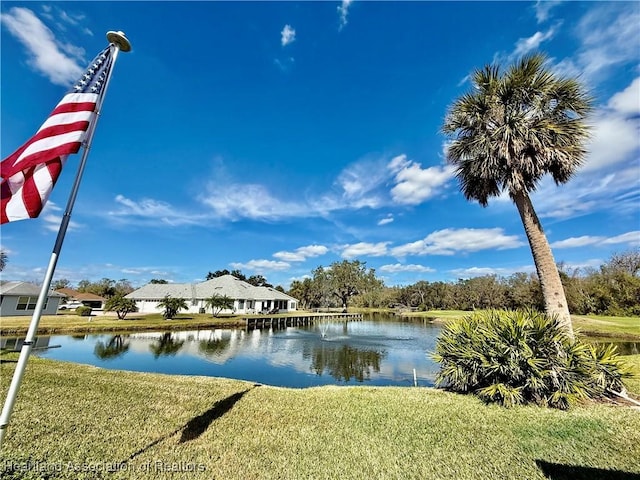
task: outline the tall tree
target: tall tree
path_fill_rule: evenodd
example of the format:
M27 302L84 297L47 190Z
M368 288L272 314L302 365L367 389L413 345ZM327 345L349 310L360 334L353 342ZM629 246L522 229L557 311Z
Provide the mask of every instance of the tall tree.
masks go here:
M341 262L335 262L326 270L317 269L313 276L324 276L324 281L333 295L338 298L342 307L347 308L351 297L358 294L364 294L383 287L383 282L375 277L375 269L366 270L366 262L344 260Z
M289 289L288 294L298 300L302 309L306 309L312 307L312 302L314 298L313 287L311 279L307 277L302 280L293 280L291 284Z
M246 282L254 286L258 286L258 287L262 286L267 287L273 287L273 285L267 282L266 278L264 276L260 275L252 275L246 279Z
M58 290L64 288L71 288L71 281L65 278L61 278L63 279L58 279L53 281L51 287L54 290Z
M474 89L455 101L447 112L442 129L451 141L447 154L448 161L455 166L461 190L468 200L476 200L483 206L487 206L489 198L506 191L518 209L529 243L542 289L547 313L557 316L569 335L573 335L570 316L562 284L551 249L529 197L545 174L550 174L557 185L567 182L583 162L586 154L584 145L589 136L589 129L584 119L593 109L593 100L577 79L560 77L545 66L546 58L539 53L524 57L503 72L498 65L491 65L474 72L472 79Z
M0 271L4 270L5 267L8 260L8 258L6 252L2 250L0 250Z

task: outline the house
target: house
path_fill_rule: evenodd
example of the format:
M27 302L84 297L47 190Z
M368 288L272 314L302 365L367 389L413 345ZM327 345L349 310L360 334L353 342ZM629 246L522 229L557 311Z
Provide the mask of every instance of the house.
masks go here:
M67 304L74 305L73 309L81 304L90 307L95 311L102 311L104 308L104 304L107 300L103 297L92 293L84 293L68 288L62 288L55 291L66 297L66 301L60 305L60 309L65 309Z
M191 284L148 284L136 290L124 297L135 300L139 313L159 313L163 309L157 305L167 296L174 298L183 298L187 302L189 313L202 313L207 310L206 301L214 296L227 296L233 300L233 308L219 312L223 314L246 314L260 312L284 312L297 310L298 301L294 298L273 288L267 287L256 287L231 275L225 275L204 282Z
M31 316L34 312L41 288L40 286L30 283L18 281L6 281L0 283L0 316ZM44 315L56 315L60 301L64 298L63 295L53 291L50 291L45 302L42 313Z

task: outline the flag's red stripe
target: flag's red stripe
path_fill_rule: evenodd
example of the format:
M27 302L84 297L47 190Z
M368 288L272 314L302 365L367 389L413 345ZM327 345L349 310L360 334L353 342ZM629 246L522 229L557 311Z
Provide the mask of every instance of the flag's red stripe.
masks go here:
M28 216L31 218L37 217L42 208L42 200L34 180L33 175L35 168L34 166L24 173L25 179L22 189L22 200L25 206Z
M52 113L48 116L52 116L57 114L84 111L94 111L96 104L95 102L81 102L77 103L73 102L68 102L70 103L65 103L56 107Z
M70 153L76 153L80 146L74 151L64 152L60 153L53 150L47 150L29 155L16 164L15 163L22 153L33 143L44 138L50 137L75 131L86 131L89 125L89 121L81 121L68 124L51 126L39 132L15 152L9 156L0 163L0 170L2 178L8 178L19 171L30 167L42 162L42 155L52 151L52 157Z
M46 200L42 198L34 177L35 167L25 174L25 182L22 191L22 198L27 211L30 218L35 218L40 214ZM51 190L55 184L61 171L61 163L59 158L47 163L45 168L48 168L52 183L48 190Z
M8 181L3 180L0 186L0 225L9 222L8 218L6 214L6 206L12 196L11 191L9 187Z
M81 142L70 142L44 151L38 152L28 156L19 163L17 171L24 170L33 166L50 161L63 155L68 155L73 153L77 153L81 146ZM4 171L3 176L4 178Z

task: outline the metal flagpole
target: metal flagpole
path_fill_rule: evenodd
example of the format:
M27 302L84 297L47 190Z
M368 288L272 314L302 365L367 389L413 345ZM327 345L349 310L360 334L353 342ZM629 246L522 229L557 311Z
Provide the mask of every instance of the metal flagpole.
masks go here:
M35 340L38 327L44 305L47 298L58 259L69 223L72 211L78 191L98 119L119 51L127 52L131 50L131 45L123 32L108 31L107 38L113 48L112 63L103 90L95 109L96 116L89 127L84 143L84 150L58 233L28 331L21 349L20 354L0 417L0 449L1 449L23 375Z

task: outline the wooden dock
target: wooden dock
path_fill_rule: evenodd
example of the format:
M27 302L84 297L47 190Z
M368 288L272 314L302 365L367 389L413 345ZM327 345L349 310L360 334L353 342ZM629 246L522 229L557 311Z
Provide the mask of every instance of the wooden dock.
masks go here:
M245 317L247 331L258 329L271 328L276 329L290 327L311 325L319 321L333 321L337 320L348 321L359 321L363 319L363 315L360 313L318 313L314 314L309 314L290 316L271 316Z

